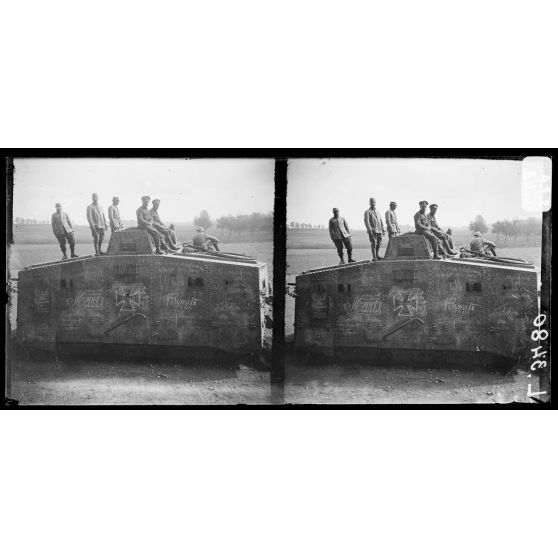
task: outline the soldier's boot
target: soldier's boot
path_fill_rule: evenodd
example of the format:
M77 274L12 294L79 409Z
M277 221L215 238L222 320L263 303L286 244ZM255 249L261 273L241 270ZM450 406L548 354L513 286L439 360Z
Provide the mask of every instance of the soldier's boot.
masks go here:
M442 259L439 254L438 256L438 251L439 250L435 249L433 251L433 259L437 260L441 260Z
M375 249L375 247L371 247L372 257L372 261L376 261L377 259Z
M450 255L457 255L457 251L456 253L451 247L447 239L444 239L444 248L446 252Z
M63 249L62 252L63 253L62 260L66 260L68 259L66 251L66 249Z
M352 259L352 250L347 250L348 260L349 263L353 263L357 260Z
M72 245L70 247L71 254L71 258L76 258L80 256L75 253L75 247L76 246Z
M100 241L98 244L98 254L101 255L106 255L106 252L104 252L101 250L101 246L102 244Z
M385 258L380 257L379 254L379 247L376 247L376 259L378 260L382 260Z
M97 256L101 255L99 254L99 250L98 243L96 242L94 242L95 254Z

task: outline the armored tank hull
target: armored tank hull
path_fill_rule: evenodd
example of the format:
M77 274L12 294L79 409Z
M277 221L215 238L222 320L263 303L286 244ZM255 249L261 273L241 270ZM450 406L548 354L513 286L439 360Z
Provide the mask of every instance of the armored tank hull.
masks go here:
M270 292L266 264L246 257L224 253L206 254L177 254L155 255L150 239L145 231L134 229L112 234L107 254L99 257L90 256L32 266L21 271L18 278L17 341L25 347L47 350L92 350L101 354L104 350L158 349L171 356L185 349L208 354L217 350L236 355L255 354L265 350L269 333Z
M367 261L306 271L296 278L295 319L295 346L300 351L340 357L362 356L401 363L482 363L499 366L510 366L529 350L532 321L537 315L537 273L532 265L479 258L435 260L424 237L412 233L390 239L384 261Z

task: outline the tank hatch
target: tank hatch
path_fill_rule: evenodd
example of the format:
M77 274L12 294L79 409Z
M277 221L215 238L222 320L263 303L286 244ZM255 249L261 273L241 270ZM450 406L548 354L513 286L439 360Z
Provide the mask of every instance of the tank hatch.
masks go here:
M429 259L433 258L432 248L426 238L422 235L414 233L406 233L402 235L390 238L384 259L387 260L406 260Z
M107 252L110 255L119 255L154 254L154 245L147 231L136 228L129 228L122 231L115 232L111 236Z

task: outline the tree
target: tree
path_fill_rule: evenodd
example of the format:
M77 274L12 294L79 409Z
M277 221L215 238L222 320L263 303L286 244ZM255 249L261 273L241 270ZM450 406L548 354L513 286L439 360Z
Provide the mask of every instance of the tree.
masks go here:
M202 210L198 216L194 218L194 224L197 226L202 226L206 229L210 229L213 225L213 223L210 217L208 212L206 210Z
M479 232L482 234L486 233L489 230L485 220L483 216L481 215L477 215L474 221L469 223L469 229L473 232Z

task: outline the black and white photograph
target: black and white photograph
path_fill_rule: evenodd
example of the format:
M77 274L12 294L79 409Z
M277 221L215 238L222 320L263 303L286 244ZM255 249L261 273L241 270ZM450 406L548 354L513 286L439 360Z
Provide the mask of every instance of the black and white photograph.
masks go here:
M552 179L558 144L556 2L422 2L166 1L27 1L2 3L0 165L5 181L5 356L0 409L1 457L0 553L12 558L520 558L555 556L558 449L551 375Z
M541 311L541 291L548 297L550 283L541 284L541 260L543 241L543 212L550 208L551 160L543 157L507 158L376 158L290 159L288 170L287 231L287 262L285 403L296 404L476 404L530 403L549 400L546 340L548 336L548 315Z
M78 405L269 405L270 360L272 335L274 160L270 159L46 158L17 158L13 160L13 241L8 247L9 316L11 352L6 397L21 406Z

